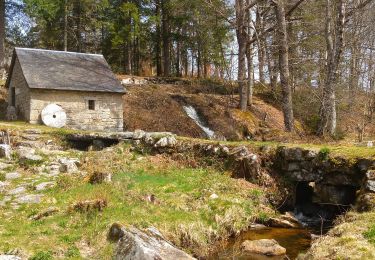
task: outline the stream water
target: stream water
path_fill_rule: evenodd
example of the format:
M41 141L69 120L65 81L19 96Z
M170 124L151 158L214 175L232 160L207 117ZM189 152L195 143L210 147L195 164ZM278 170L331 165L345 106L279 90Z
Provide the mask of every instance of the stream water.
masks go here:
M196 124L202 129L209 139L213 139L215 136L215 132L210 129L209 127L205 126L204 122L202 121L194 107L193 107L189 105L187 106L183 106L183 108L187 115L192 119L193 119Z
M269 228L254 229L244 232L235 238L229 240L229 241L222 245L218 252L209 257L208 260L220 259L221 260L265 260L294 259L301 253L305 252L309 249L311 242L311 236L308 230L304 229ZM257 240L259 239L275 239L279 244L285 248L287 253L287 258L284 256L275 257L271 257L260 255L241 255L240 251L240 247L242 243L246 240Z

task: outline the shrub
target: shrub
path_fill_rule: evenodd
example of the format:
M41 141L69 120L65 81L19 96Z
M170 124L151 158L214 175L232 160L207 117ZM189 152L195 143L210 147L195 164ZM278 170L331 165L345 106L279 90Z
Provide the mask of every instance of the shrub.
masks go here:
M330 149L326 147L322 147L324 148L321 148L318 155L321 160L323 160L323 161L328 159L329 158L330 150Z
M53 256L51 251L40 251L38 252L28 259L31 260L49 260L53 259Z
M375 225L374 225L370 227L368 231L364 233L364 237L370 242L373 244L375 244Z
M70 246L72 247L69 247L65 254L66 257L80 257L80 253L79 249L75 246Z

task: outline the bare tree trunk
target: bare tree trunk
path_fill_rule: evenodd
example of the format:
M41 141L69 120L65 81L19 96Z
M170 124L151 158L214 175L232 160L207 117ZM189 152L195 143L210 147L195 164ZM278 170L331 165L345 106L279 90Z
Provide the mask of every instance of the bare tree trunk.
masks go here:
M156 66L157 76L161 76L163 74L162 69L161 47L161 38L162 40L161 31L160 20L159 20L161 17L161 5L160 0L156 0L155 3L155 13L158 18L159 18L157 22L156 23L156 44L155 48L156 56Z
M258 44L258 65L259 77L259 81L261 84L265 84L265 75L264 71L265 63L265 53L263 36L259 38L257 42ZM258 6L256 16L256 24L258 35L262 35L264 30L264 26L263 17L262 17Z
M253 101L254 83L254 70L253 59L252 48L252 44L248 44L247 51L246 50L247 62L248 75L247 90L247 103L250 107L253 105Z
M3 68L5 64L5 24L5 0L0 0L0 67Z
M331 135L335 135L337 122L336 107L336 102L335 87L338 77L338 68L341 56L343 45L343 32L345 20L345 8L343 0L339 0L335 1L337 12L337 19L335 31L332 30L332 23L333 17L331 9L331 0L326 0L326 30L325 35L327 47L327 57L326 80L323 89L323 97L320 112L320 120L318 130L318 135L323 135L327 133Z
M294 123L293 108L291 90L289 80L289 74L288 51L287 31L284 4L283 0L278 0L273 2L274 3L277 22L277 35L279 47L279 63L280 77L282 92L282 103L284 118L285 130L291 133L294 129Z
M67 51L68 49L68 11L67 0L65 0L64 3L64 51Z
M254 74L253 53L253 44L251 43L247 43L246 48L247 68L247 105L251 107L253 104L254 78ZM248 29L247 30L247 40L250 40L253 36L253 28L251 25L252 21L251 14L251 9L250 9L246 11L246 16ZM247 0L245 4L249 5L249 0Z
M273 96L276 100L277 94L277 80L278 76L277 65L277 54L274 47L275 42L275 35L273 35L271 36L270 45L268 46L268 50L266 51L268 63L268 67L270 80L271 90Z
M246 62L245 64L246 54L246 48L247 42L245 22L245 4L244 0L235 0L236 18L236 32L238 47L238 81L240 96L240 106L239 106L242 111L247 111L247 103L248 103L247 99L248 93L247 88L247 84L245 84L245 70Z
M164 67L163 72L166 77L170 76L170 29L169 18L169 1L162 1L162 28L163 34L162 32L163 38L163 49Z
M75 5L76 3L76 28L77 26L76 31L77 47L77 51L80 52L82 51L82 39L81 35L82 31L81 24L81 15L82 11L81 0L76 0Z

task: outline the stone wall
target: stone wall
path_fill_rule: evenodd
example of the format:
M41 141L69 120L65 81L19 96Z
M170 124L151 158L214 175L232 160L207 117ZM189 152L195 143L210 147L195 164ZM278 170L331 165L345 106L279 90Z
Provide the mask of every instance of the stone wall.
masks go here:
M11 89L15 87L15 95L16 93L15 102L15 106L18 119L29 121L30 119L30 90L25 79L19 62L17 57L12 73L9 86L8 103L10 106L12 102L12 93Z
M324 154L309 150L305 150L300 148L295 148L279 147L276 153L275 164L275 168L281 176L285 176L289 180L296 183L301 182L312 183L314 191L314 202L319 203L344 204L348 204L348 199L355 197L355 191L360 189L364 178L367 171L375 166L375 161L368 159L363 159L351 160L341 157L324 156Z
M67 116L67 127L76 129L91 130L122 131L123 129L123 105L122 94L116 93L87 92L73 91L47 90L35 89L31 89L30 119L30 123L41 123L41 112L46 105L53 103L60 105L66 112ZM95 110L89 110L88 103L89 100L95 100Z

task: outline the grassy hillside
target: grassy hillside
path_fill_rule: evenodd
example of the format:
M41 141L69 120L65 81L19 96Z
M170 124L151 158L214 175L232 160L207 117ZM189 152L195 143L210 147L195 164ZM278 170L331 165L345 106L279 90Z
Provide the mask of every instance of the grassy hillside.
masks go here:
M106 238L109 227L114 223L144 227L155 226L173 242L178 246L196 255L203 255L208 253L215 241L245 229L257 219L264 219L274 214L267 202L262 188L242 180L231 179L230 174L215 167L194 167L185 165L178 160L166 155L152 155L139 153L128 144L120 144L99 152L81 152L74 150L60 151L48 153L44 150L37 150L37 154L42 155L43 160L36 163L21 165L16 156L13 163L0 172L0 181L5 181L7 173L16 172L22 176L8 181L7 192L0 193L0 201L4 201L0 216L0 252L14 252L18 250L22 255L35 257L33 259L50 259L58 257L66 259L110 259L114 246ZM49 170L45 167L61 158L79 158L81 165L77 174L62 173L55 177L48 176ZM9 191L24 186L26 195L42 195L40 204L17 204L17 195L9 195ZM112 173L112 182L106 183L90 184L91 176L101 173ZM44 134L41 140L53 139L56 143L63 133L52 130ZM54 209L50 216L33 221L33 216L47 212ZM38 191L39 184L52 181L52 186ZM22 135L24 127L19 123L13 130ZM84 207L88 201L102 206ZM211 194L217 194L217 199L210 199ZM152 195L156 198L152 202L147 198Z

